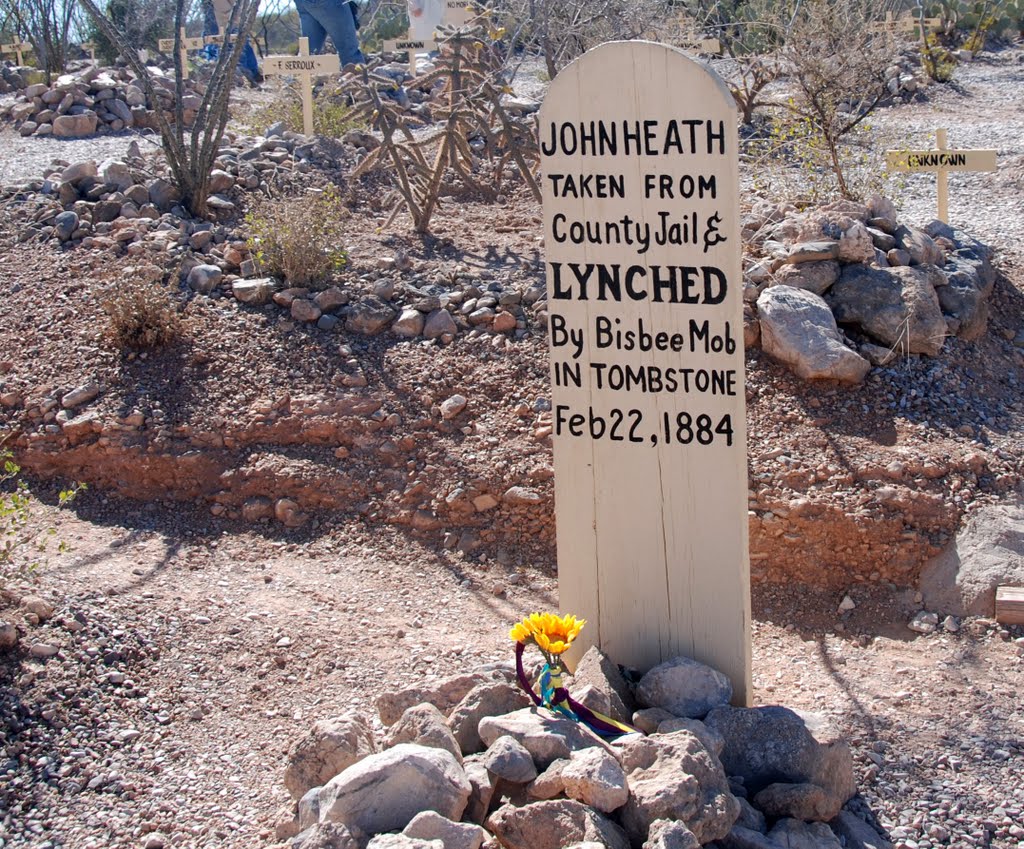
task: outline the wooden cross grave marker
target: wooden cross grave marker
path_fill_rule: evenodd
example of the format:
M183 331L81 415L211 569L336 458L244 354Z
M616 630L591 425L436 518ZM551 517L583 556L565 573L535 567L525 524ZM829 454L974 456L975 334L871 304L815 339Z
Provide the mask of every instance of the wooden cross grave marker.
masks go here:
M340 59L336 53L315 55L310 55L308 37L299 37L299 54L295 56L266 56L262 62L262 71L264 75L285 75L298 77L300 81L303 112L303 133L309 137L314 134L313 111L313 94L312 77L341 73Z
M85 42L81 43L80 47L88 53L91 62L95 63L96 59L95 54L96 47L95 43L91 42Z
M912 16L906 16L896 17L892 11L887 11L884 20L875 22L870 28L876 33L909 34L919 30L923 26L925 31L933 31L941 29L942 25L941 19L936 17L917 18Z
M188 79L189 75L187 51L191 50L201 50L205 45L205 40L203 36L191 37L187 37L185 29L181 27L180 34L180 45L179 49L182 74L182 79ZM171 38L158 40L158 47L160 51L165 53L173 51L175 39Z
M4 44L0 44L0 54L16 54L18 66L24 66L23 52L32 52L32 47L30 43L22 41L17 35L11 43Z
M438 42L433 39L414 40L406 37L402 39L384 40L382 48L384 52L408 52L409 70L414 77L416 72L417 54L429 53L437 49Z
M997 151L980 149L948 150L947 145L947 129L937 129L936 134L936 150L900 151L891 150L886 152L886 166L892 170L910 172L935 172L937 176L937 196L938 218L946 224L949 218L948 177L949 172L986 171L997 171Z

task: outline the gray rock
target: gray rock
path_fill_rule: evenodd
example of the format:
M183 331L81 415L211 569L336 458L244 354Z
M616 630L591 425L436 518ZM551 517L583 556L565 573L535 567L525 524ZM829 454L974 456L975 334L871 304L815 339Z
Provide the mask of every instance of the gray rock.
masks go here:
M667 721L680 718L670 712L661 708L647 708L634 712L631 724L640 731L646 734L652 734L657 732L661 724Z
M938 627L939 618L936 613L921 610L917 612L906 626L911 630L917 633L926 634L934 633Z
M926 608L958 616L977 615L989 617L994 616L995 590L1000 585L1024 586L1024 506L1018 500L982 506L971 514L954 541L941 553L927 562L922 572L919 586Z
M154 205L162 212L167 212L173 206L181 201L182 197L180 190L172 184L160 178L156 178L148 182L146 186L149 193L150 202Z
M417 687L395 692L387 692L377 698L376 704L382 723L387 726L394 724L409 707L428 701L445 714L449 713L475 686L486 683L510 683L513 673L491 668L449 677L425 686Z
M75 115L61 115L52 120L53 133L55 137L67 138L88 136L95 133L98 121L97 115L93 111Z
M780 782L768 785L754 796L754 804L770 818L782 818L789 817L805 821L827 822L837 816L842 805L837 796L830 794L823 788L811 783L784 783Z
M226 171L219 169L215 169L211 171L209 189L210 193L222 193L231 189L235 185L235 180L234 176Z
M945 254L942 248L925 232L906 226L901 226L893 233L898 247L909 253L911 265L943 265L945 261Z
M478 730L481 738L486 745L493 743L497 738L506 734L515 738L529 751L538 769L545 769L556 759L567 759L572 751L596 746L608 749L607 744L584 726L572 720L557 716L548 711L532 707L501 716L484 718L479 722Z
M69 210L59 213L56 217L54 224L54 235L62 242L68 241L79 227L80 221L79 216L74 212Z
M18 631L14 624L0 620L0 651L7 651L16 647L18 643Z
M698 737L705 746L717 756L724 750L725 741L719 733L699 720L681 717L673 717L658 724L657 733L662 734L668 734L681 730L686 730Z
M391 747L403 743L414 743L419 745L442 749L451 753L461 765L462 753L442 713L432 704L425 702L409 708L404 712L397 722L390 727L384 738L385 747Z
M406 836L423 840L440 840L444 849L479 849L486 837L486 832L478 824L453 822L433 812L421 812L405 828L402 833Z
M321 787L318 786L308 789L297 802L297 811L298 827L300 832L317 824L320 818L319 811L319 795Z
M218 266L209 264L202 264L193 267L188 273L187 284L195 291L202 294L209 294L215 290L223 275L222 271Z
M361 849L361 842L351 830L338 823L321 823L312 826L305 830L295 837L291 844L294 849Z
M782 849L781 845L760 831L750 829L736 824L728 835L718 841L719 845L724 849Z
M651 826L647 839L643 844L643 849L700 849L701 844L696 837L682 822L667 820L656 820Z
M61 400L61 406L65 409L71 409L90 402L96 398L100 392L100 386L95 382L89 382L70 391L63 396Z
M527 796L531 799L547 800L552 799L563 794L565 790L565 785L561 774L570 761L563 759L553 761L527 788Z
M609 709L607 715L621 722L629 723L636 708L635 701L629 687L615 663L596 646L590 646L576 666L571 679L571 687L574 693L576 688L591 686L608 697ZM509 500L507 491L503 500Z
M70 165L62 171L60 177L61 181L77 185L87 178L94 178L98 176L98 168L97 163L93 160L85 160Z
M677 657L651 668L641 679L636 692L637 702L647 707L660 707L677 716L700 719L715 707L728 704L732 696L732 685L727 676L708 666L690 658Z
M330 312L349 303L350 297L348 293L343 291L337 287L332 286L316 294L314 300L318 307L324 312Z
M754 708L721 707L712 711L705 720L706 725L720 733L725 740L725 747L719 757L729 776L740 776L750 793L755 794L771 784L779 782L815 784L822 788L841 806L854 794L855 786L852 755L848 744L822 717L812 714L801 714L783 707L769 706Z
M123 161L112 159L106 159L98 166L98 174L101 182L114 186L119 191L124 191L133 185L134 181L127 165Z
M868 231L871 236L874 247L884 253L886 253L896 247L896 241L895 237L888 233L876 228L868 227Z
M772 285L784 285L813 292L818 295L822 295L836 282L840 274L840 264L833 260L824 260L782 265L775 274Z
M442 840L427 840L407 836L403 834L381 834L372 838L366 846L366 849L446 849Z
M391 332L398 336L406 338L414 338L419 336L423 332L424 326L424 317L422 313L415 309L408 308L403 310L399 316L391 326Z
M839 334L834 316L823 299L813 293L786 286L777 286L764 290L757 300L762 348L770 355L789 366L797 376L807 379L834 379L849 383L857 383L863 380L871 365L862 357L844 344Z
M424 337L428 339L436 339L448 335L455 336L458 332L458 326L450 313L445 309L436 309L427 316L423 331Z
M867 823L848 811L843 810L830 824L832 830L843 842L846 849L892 849L892 844Z
M297 800L312 788L322 786L348 767L377 750L372 728L367 718L359 712L351 711L338 717L317 721L304 738L296 742L289 754L284 776L285 788Z
M320 796L321 819L356 827L369 834L401 830L421 811L431 810L454 821L460 820L467 804L472 788L466 774L453 755L445 750L409 744L401 744L383 752L370 755L347 768L323 787Z
M605 750L597 748L590 748L571 753L568 762L561 771L561 778L566 796L604 813L610 813L625 805L629 795L625 774L617 759Z
M622 764L628 778L629 798L621 813L621 821L634 843L641 844L655 819L681 820L703 845L728 834L739 814L739 804L730 792L726 775L719 761L696 736L686 731L678 731L671 734L631 740L620 747Z
M768 834L769 838L777 843L784 849L843 849L839 840L827 825L819 822L805 823L795 819L781 819Z
M975 341L983 336L987 329L989 313L988 296L985 291L986 287L981 275L980 263L954 255L943 269L946 279L946 285L937 288L936 292L943 312L956 318L961 323L956 335L966 341Z
M466 408L468 401L465 396L459 394L455 394L441 402L440 407L441 415L444 420L450 420L455 418Z
M629 849L629 842L619 827L603 815L574 800L554 800L537 802L521 807L506 805L497 810L487 819L486 827L506 849L561 849L575 842L593 841L611 849Z
M482 755L473 755L465 758L463 767L471 786L471 792L464 815L463 820L478 824L482 824L490 811L491 804L497 784L497 779L484 765L482 761Z
M497 777L516 784L525 784L534 780L537 776L537 769L530 754L523 745L510 736L506 735L498 738L489 746L483 756L482 762L487 769Z
M804 262L832 260L839 260L840 246L839 241L821 240L822 241L806 242L794 245L790 248L786 258L787 262L792 264Z
M874 246L871 234L866 226L859 221L854 221L842 234L839 241L839 260L846 263L863 263L871 261L874 257Z
M447 722L462 753L467 755L484 750L485 746L478 733L478 723L486 716L494 716L506 714L530 706L530 700L520 687L503 682L488 682L474 687L450 713Z
M839 324L853 324L879 341L902 352L936 355L941 351L947 334L947 328L935 289L946 282L942 273L936 266L898 267L879 269L861 265L851 265L844 268L839 280L828 293L826 300Z
M262 305L270 302L274 291L275 283L272 277L237 280L232 283L232 292L235 298L243 303L255 306Z
M351 306L346 322L346 328L350 331L367 335L375 335L388 327L397 314L394 309L382 300L374 296L369 296Z
M737 797L740 807L740 814L736 822L736 826L764 834L767 830L766 818L763 813L754 808L745 798Z
M293 319L300 322L311 323L318 321L322 314L321 309L312 301L305 298L295 298L292 302L290 310L290 314Z

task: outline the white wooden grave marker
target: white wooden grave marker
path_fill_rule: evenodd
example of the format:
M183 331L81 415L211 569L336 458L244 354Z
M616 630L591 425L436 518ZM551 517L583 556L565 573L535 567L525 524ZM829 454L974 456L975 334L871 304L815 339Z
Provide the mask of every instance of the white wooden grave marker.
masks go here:
M909 34L919 31L923 25L925 31L933 31L941 29L942 23L940 18L933 17L919 18L909 15L896 17L892 11L887 11L884 20L875 22L871 27L872 31L880 33L903 34Z
M409 69L411 74L415 77L417 55L431 52L437 49L437 42L432 39L423 39L417 40L406 37L401 39L384 40L382 46L383 52L408 52Z
M182 70L182 79L188 79L189 75L188 58L187 54L189 50L201 50L205 45L205 38L201 36L193 37L188 37L184 28L180 29L180 42L179 51ZM175 45L174 38L158 39L158 47L160 51L166 53L173 50Z
M444 0L445 5L442 20L443 24L454 27L460 27L464 26L472 20L475 14L469 0Z
M23 53L32 51L31 43L22 41L17 35L11 43L4 44L0 44L0 54L12 55L16 55L17 63L18 66L23 66L24 62Z
M590 621L581 639L600 645L616 662L644 669L682 653L729 674L739 705L748 702L750 686L750 621L741 249L738 218L738 150L734 102L721 78L674 47L648 42L611 42L593 49L558 73L540 111L549 328L560 607Z
M89 54L90 62L91 60L94 64L96 60L95 53L96 45L92 42L84 42L79 46Z
M313 117L313 98L312 77L340 73L340 60L337 54L309 55L308 37L299 37L299 56L268 56L262 60L262 71L264 75L290 75L298 77L301 83L301 93L303 108L303 133L311 136L314 132Z
M948 223L949 214L948 177L949 172L986 171L997 171L997 151L984 149L948 150L947 145L947 129L937 129L936 134L936 149L919 151L886 151L886 166L892 170L912 172L935 172L937 176L937 217L942 221Z

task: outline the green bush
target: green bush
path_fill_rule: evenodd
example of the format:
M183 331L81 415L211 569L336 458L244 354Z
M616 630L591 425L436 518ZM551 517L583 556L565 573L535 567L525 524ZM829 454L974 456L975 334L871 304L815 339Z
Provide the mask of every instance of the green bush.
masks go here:
M293 286L323 287L329 284L331 276L346 265L349 256L342 244L343 236L342 221L348 214L334 187L308 195L277 199L261 199L254 204L245 218L250 232L248 243L250 253L264 272L282 278Z

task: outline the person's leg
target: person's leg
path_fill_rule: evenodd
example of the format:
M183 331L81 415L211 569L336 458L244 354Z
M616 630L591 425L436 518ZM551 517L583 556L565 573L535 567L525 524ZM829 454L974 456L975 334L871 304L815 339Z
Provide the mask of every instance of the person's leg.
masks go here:
M320 8L318 4L308 4L300 0L295 0L295 4L299 17L301 34L309 40L309 50L311 54L317 54L322 51L327 35L327 31L314 14L312 10Z
M203 4L203 10L204 24L203 35L219 35L219 29L214 8L211 0L206 0ZM215 61L218 56L218 46L215 44L209 44L204 49L205 58L210 61Z
M262 76L260 72L258 61L255 52L249 39L247 39L244 45L239 64L242 69L250 78L256 82L262 81Z
M365 59L360 49L354 18L348 3L343 0L328 0L315 8L318 18L331 36L341 61L343 65L360 63L364 63Z

